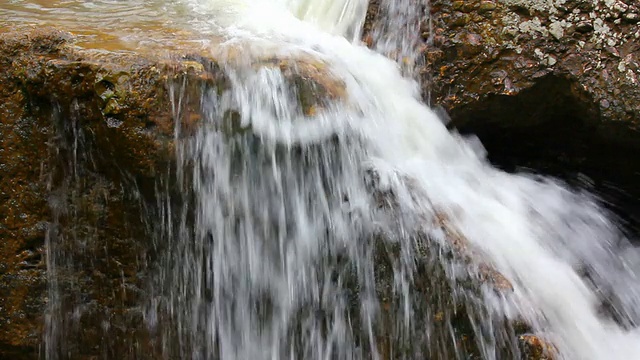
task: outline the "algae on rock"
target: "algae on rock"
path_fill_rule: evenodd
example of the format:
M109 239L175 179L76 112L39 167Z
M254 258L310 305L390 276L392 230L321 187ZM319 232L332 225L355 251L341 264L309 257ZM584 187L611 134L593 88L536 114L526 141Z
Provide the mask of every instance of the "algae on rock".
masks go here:
M43 353L61 357L110 356L121 358L158 358L161 350L142 320L141 302L146 295L150 267L156 256L151 219L159 180L171 177L175 163L175 135L188 136L201 120L201 93L206 87L225 92L230 85L223 66L197 48L188 53L184 47L162 54L92 50L74 47L74 35L51 28L21 28L0 33L0 223L0 357L34 358ZM289 72L293 82L301 91L301 104L308 115L314 112L323 96L343 96L338 83L331 89L324 87L332 81L320 68L280 59L280 67ZM173 89L182 86L179 112L172 104Z

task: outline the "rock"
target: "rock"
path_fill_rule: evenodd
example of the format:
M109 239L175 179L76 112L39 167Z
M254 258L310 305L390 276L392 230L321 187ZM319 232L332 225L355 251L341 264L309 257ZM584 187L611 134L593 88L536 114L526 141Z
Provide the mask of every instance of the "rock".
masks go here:
M167 90L169 81L182 77L198 82L205 71L191 68L185 62L119 53L108 53L74 48L72 35L52 29L22 30L0 34L0 148L2 168L0 217L4 218L0 232L0 262L4 265L0 280L0 357L17 358L35 358L42 347L47 301L59 300L59 307L49 314L65 329L57 329L62 335L78 339L71 348L60 348L54 332L49 350L89 356L99 348L121 349L123 355L134 349L132 334L146 331L134 306L144 284L138 273L146 266L149 235L142 221L142 199L151 200L154 178L168 167L174 125ZM47 292L47 280L55 279L57 285L49 284L51 292ZM105 343L103 335L106 330L110 335ZM219 71L215 76L222 82L223 76ZM72 321L71 311L79 311Z
M46 352L64 358L161 358L161 345L149 340L152 335L143 320L142 302L146 292L148 271L157 255L151 240L154 226L146 220L156 218L156 187L161 184L168 191L178 191L170 174L175 171L175 135L188 136L203 116L200 102L203 87L221 94L229 89L228 68L200 49L183 46L166 53L98 50L76 47L74 35L51 28L19 28L0 32L0 168L0 321L0 358L31 359ZM325 71L321 64L295 58L271 58L256 61L252 66L274 66L283 72L300 94L301 109L311 117L328 100L344 96L343 84ZM182 94L181 108L172 108L171 96ZM231 111L223 116L232 123L238 122L238 114ZM46 322L45 309L52 321ZM48 327L48 338L42 337Z
M482 13L493 11L497 8L496 7L495 1L481 1L478 10L481 14Z
M475 118L479 110L504 97L517 97L545 82L569 83L565 90L566 97L575 99L576 105L582 107L583 120L597 128L601 137L620 142L621 128L626 127L628 134L623 141L633 141L640 116L640 88L637 83L640 72L640 48L637 44L640 31L633 23L637 21L637 14L631 7L620 1L593 2L587 1L548 2L544 1L501 0L490 2L491 11L487 13L488 1L474 0L463 3L470 11L464 13L465 20L461 21L461 6L456 2L435 0L431 4L433 29L442 29L434 34L444 40L440 43L427 44L424 50L427 66L422 73L427 84L432 103L444 106L451 115L453 127L463 127ZM492 113L493 121L509 127L545 120L521 116L516 119L506 113L502 116ZM545 97L518 100L538 102L538 110L548 107L555 101ZM491 74L505 72L502 83L496 83ZM445 55L438 57L430 56L437 50ZM477 34L481 41L464 34ZM617 14L625 21L615 21ZM622 62L618 57L629 59Z
M436 211L435 221L435 225L440 228L446 237L447 241L459 257L463 258L467 262L476 266L480 281L490 285L496 292L508 292L513 291L513 286L507 278L488 264L482 261L482 257L473 248L465 237L460 234L450 220L448 215L440 211Z
M628 1L554 1L497 0L495 9L489 12L474 10L474 4L481 5L481 0L468 1L470 21L462 26L452 20L461 10L461 4L437 0L430 2L431 19L424 19L420 32L423 66L419 71L424 99L434 106L442 107L448 114L447 126L465 135L472 134L480 138L492 163L508 171L526 170L548 174L575 183L575 174L584 174L597 184L612 183L628 195L628 200L622 200L612 192L605 196L614 204L610 209L630 223L629 228L638 227L638 212L634 206L619 207L620 201L631 204L640 196L639 178L640 160L634 155L640 151L640 44L640 29L637 25L638 5ZM608 192L598 186L592 190Z
M523 349L524 359L529 360L555 360L557 357L557 351L555 347L539 337L531 334L524 334L519 337L520 344Z
M640 15L636 13L627 13L629 14L625 14L624 17L625 21L630 22L628 23L634 24L638 23L640 20Z
M591 22L591 21L586 20L578 23L575 26L576 31L580 32L581 33L587 33L593 31L594 28L592 23Z
M637 186L640 163L636 155L640 149L639 123L640 117L640 89L637 84L640 73L640 54L637 6L628 1L552 1L498 0L491 11L480 11L483 1L473 0L467 2L434 0L430 2L431 19L424 19L420 30L426 66L420 71L424 97L431 104L444 107L451 119L447 125L462 132L477 134L487 149L492 162L509 171L517 171L523 167L555 176L585 174L599 184L613 183L631 194L628 201L635 205L640 190ZM519 338L528 359L553 359L552 351L542 351L552 346L532 335ZM626 219L637 215L633 214L618 214ZM461 13L467 16L468 21L460 22Z
M334 100L346 100L345 83L331 74L328 70L328 65L322 61L305 54L297 54L286 57L268 49L254 50L255 45L249 44L246 46L223 47L214 53L215 57L224 62L227 67L240 71L247 68L252 72L260 68L276 69L281 71L300 105L303 114L311 117Z
M341 81L332 76L328 76L326 69L326 64L310 59L305 59L298 58L294 59L278 59L266 61L262 60L256 61L253 66L264 67L276 67L280 69L286 78L289 85L296 95L304 115L312 117L335 100L346 99L345 84Z
M560 2L505 0L495 1L496 8L489 13L468 12L472 20L463 26L451 23L453 14L459 11L449 1L431 1L431 25L426 36L422 34L424 67L420 71L424 97L433 105L442 107L448 114L447 126L465 135L472 134L480 139L490 162L507 171L521 171L548 174L582 188L576 174L587 177L597 186L590 188L615 206L607 208L628 222L630 230L639 225L635 201L640 195L639 179L640 161L636 155L640 150L640 45L640 29L631 21L639 11L631 2L609 1L568 1ZM602 184L610 184L628 194L622 197ZM479 40L466 34L480 35Z
M423 332L430 329L428 345L416 340L406 346L425 346L435 352L434 358L448 358L447 354L462 353L464 358L481 358L481 350L477 348L477 337L482 336L471 324L487 321L486 315L487 307L480 295L474 300L473 294L480 294L482 289L488 289L498 296L509 296L514 289L511 281L493 267L473 245L457 230L451 215L442 210L425 208L430 202L408 178L403 180L411 193L412 200L417 203L410 207L425 209L425 213L417 215L416 223L402 224L402 231L412 237L417 245L417 268L413 278L412 288L414 312L421 315L415 319L417 331ZM382 354L390 354L401 339L392 339L392 334L399 330L393 320L394 310L399 312L397 295L392 292L393 265L405 250L400 249L398 244L389 243L383 233L376 240L382 249L375 252L377 288L385 314L378 330ZM505 325L500 331L492 331L490 336L494 336L498 358L522 358L527 350L523 348L522 353L512 353L518 344L531 328L525 321L504 318L491 320ZM403 217L394 213L405 214L392 191L379 189L377 174L372 170L369 184L379 210L391 213L390 217ZM469 278L458 278L447 273L446 268L467 268ZM531 360L545 358L524 357ZM415 354L415 349L408 354Z

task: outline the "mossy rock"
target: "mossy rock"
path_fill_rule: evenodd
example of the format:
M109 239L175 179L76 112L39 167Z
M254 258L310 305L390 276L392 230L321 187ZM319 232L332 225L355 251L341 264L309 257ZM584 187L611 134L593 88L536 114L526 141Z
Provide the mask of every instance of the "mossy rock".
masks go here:
M220 63L218 58L197 48L189 49L184 47L161 54L151 52L109 51L76 47L73 34L51 28L19 28L0 32L0 217L0 330L0 358L36 358L45 351L43 337L48 296L46 279L57 278L61 307L51 315L61 320L61 335L77 340L55 350L83 357L111 355L126 358L158 358L160 349L149 340L151 335L141 320L140 298L154 250L150 225L145 223L149 204L156 204L156 182L175 168L175 136L188 137L202 122L201 95L204 89L213 89L219 95L230 89L230 82L226 73L231 62ZM277 66L297 90L301 107L309 117L329 102L344 96L344 84L328 73L321 63L305 59L255 59L254 66ZM230 109L224 117L230 126L221 130L232 133L238 131L239 113ZM59 258L55 273L47 273L47 253ZM180 109L173 108L171 100L172 90L183 95ZM57 245L51 249L45 248L45 238ZM84 309L77 318L70 315L73 309Z

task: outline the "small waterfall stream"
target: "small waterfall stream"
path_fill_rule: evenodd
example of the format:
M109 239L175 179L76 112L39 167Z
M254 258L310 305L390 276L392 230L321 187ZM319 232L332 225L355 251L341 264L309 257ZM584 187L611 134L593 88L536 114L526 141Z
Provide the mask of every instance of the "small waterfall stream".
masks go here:
M384 1L384 21L374 31L373 51L361 43L367 0L184 0L197 30L226 38L215 55L231 82L230 91L204 87L199 95L201 124L191 133L176 124L177 167L157 182L158 203L147 223L154 230L158 264L151 273L143 320L166 359L522 359L521 337L532 333L549 343L555 359L640 359L640 303L639 256L622 236L615 223L590 194L572 191L555 179L500 172L486 161L481 144L448 131L436 114L420 100L420 86L415 82L420 18L429 7L425 1ZM54 300L65 294L53 280L45 358L65 358L59 327L65 321ZM184 82L171 85L175 119L179 119L187 94ZM305 71L317 103L306 104L304 83L297 80ZM55 250L49 270L59 265Z
M183 357L235 359L284 358L465 358L475 356L486 359L517 357L514 342L516 330L502 319L523 319L532 330L550 341L562 357L580 359L628 359L640 356L638 337L597 312L600 297L579 270L588 272L590 281L612 292L616 314L635 324L640 287L630 263L614 254L621 235L588 195L570 192L552 180L505 174L490 167L475 144L448 132L435 115L417 99L417 84L401 76L395 63L359 45L356 39L364 17L365 3L204 1L194 5L229 37L228 46L246 49L247 64L228 68L233 90L220 94L210 91L202 94L203 127L182 142L180 174L189 193L176 223L167 220L166 236L172 243L163 277L170 288L167 307L177 320L180 345L175 351ZM301 109L296 91L280 68L252 68L248 59L273 56L295 60L309 57L323 63L329 74L344 82L346 98L331 102L310 117ZM482 259L511 281L514 292L497 296L482 286L474 292L462 284L474 273L459 261L425 249L451 249L441 228L432 224L443 213ZM413 14L410 3L401 3L401 11L391 8L390 39L379 41L379 49L401 44L400 54L407 54L414 41L403 37L398 14ZM220 130L227 113L236 113L240 129L231 133ZM376 202L376 190L395 205L380 208ZM467 335L458 334L461 322L469 324ZM419 290L423 276L430 277L425 289ZM474 344L460 344L466 335ZM461 312L466 319L454 319Z

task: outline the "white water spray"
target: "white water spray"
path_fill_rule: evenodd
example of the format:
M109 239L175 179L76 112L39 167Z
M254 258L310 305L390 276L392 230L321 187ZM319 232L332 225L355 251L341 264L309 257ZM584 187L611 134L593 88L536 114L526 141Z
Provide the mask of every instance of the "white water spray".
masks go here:
M594 284L615 294L616 311L633 326L640 318L640 285L631 262L616 254L621 234L589 195L573 193L552 180L503 173L491 167L471 144L446 129L434 113L419 100L417 83L402 77L396 63L358 44L366 3L360 0L282 1L203 0L193 4L193 9L211 20L229 38L228 47L242 46L249 58L273 52L282 57L311 57L328 65L328 73L345 81L346 101L335 102L310 119L301 113L281 71L272 69L229 68L234 90L222 95L204 94L203 109L213 126L229 111L236 111L255 137L230 137L207 126L184 145L183 168L194 166L192 188L195 195L196 216L193 232L183 219L178 243L171 276L177 289L171 306L186 325L177 332L183 340L181 351L195 358L209 358L217 354L223 359L364 358L381 356L375 326L381 313L376 293L376 262L371 237L381 228L395 237L404 250L412 240L393 226L389 218L376 213L361 174L372 167L380 177L380 186L395 194L404 215L433 214L434 209L448 214L452 222L483 258L513 282L514 294L490 306L510 317L523 317L537 332L547 337L565 359L640 359L640 335L634 330L626 330L598 312L600 294L578 271L586 267ZM408 250L409 257L394 267L395 290L404 300L404 323L421 314L412 310L414 250ZM499 358L497 344L486 341L480 345L482 358ZM428 201L418 202L401 195L422 193ZM348 258L352 270L344 270L336 254ZM358 296L345 295L349 288L358 288ZM350 301L356 301L358 312L350 312ZM195 251L184 243L191 241L198 246ZM402 354L411 359L422 354Z

